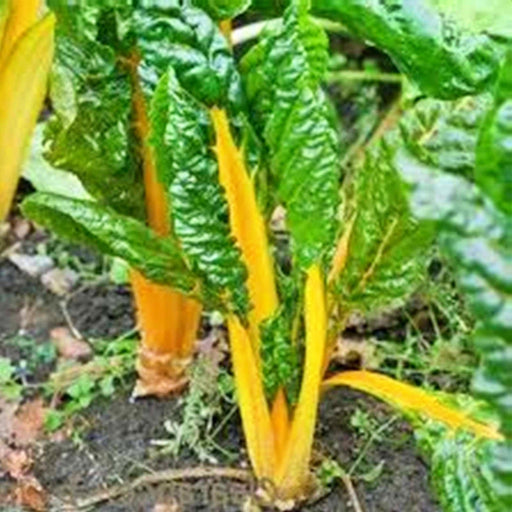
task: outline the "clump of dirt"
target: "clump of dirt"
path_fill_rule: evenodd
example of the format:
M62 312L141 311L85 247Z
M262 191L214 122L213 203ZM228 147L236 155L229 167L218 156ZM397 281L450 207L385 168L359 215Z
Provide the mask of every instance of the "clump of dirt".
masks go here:
M64 318L60 309L58 298L44 288L37 279L33 278L22 272L8 261L0 261L0 354L9 357L12 346L1 342L18 334L22 333L30 336L38 340L46 340L51 328L64 323Z

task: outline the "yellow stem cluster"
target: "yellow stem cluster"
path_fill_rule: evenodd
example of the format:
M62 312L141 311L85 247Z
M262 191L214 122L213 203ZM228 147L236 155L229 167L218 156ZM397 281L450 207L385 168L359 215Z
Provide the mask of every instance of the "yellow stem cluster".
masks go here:
M236 387L248 452L256 477L272 484L265 486L270 501L288 506L308 496L313 484L310 472L310 463L318 405L331 345L328 341L328 322L331 299L325 289L325 277L319 265L314 263L306 273L304 301L305 343L305 358L298 404L291 410L284 389L279 389L270 408L265 396L259 351L259 325L278 308L275 278L268 246L265 222L258 208L253 185L247 172L242 154L233 141L226 112L213 107L211 115L216 135L215 151L218 157L220 182L225 188L229 206L231 230L240 248L249 272L248 286L253 308L247 329L235 315L228 316L228 326ZM444 405L424 391L372 372L356 371L342 373L327 380L324 387L339 385L349 386L366 391L403 409L429 415L455 429L465 427L481 437L500 438L495 429L483 425ZM327 280L329 284L335 281L346 265L353 223L353 219L341 236Z

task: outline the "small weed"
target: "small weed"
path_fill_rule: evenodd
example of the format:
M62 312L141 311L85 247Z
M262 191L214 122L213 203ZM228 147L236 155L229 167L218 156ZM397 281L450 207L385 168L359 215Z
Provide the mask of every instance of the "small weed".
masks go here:
M478 360L471 340L474 322L466 307L456 286L449 268L442 266L438 275L425 283L422 294L427 305L427 318L431 326L431 330L420 329L413 318L409 318L406 328L406 337L404 342L388 341L379 341L379 355L385 362L382 368L386 370L399 380L410 378L419 379L424 386L461 391L467 391L471 377L477 365Z
M87 408L95 399L112 396L124 383L127 376L133 373L136 341L123 337L112 341L98 341L94 343L95 355L92 360L80 366L69 362L63 364L51 375L49 380L44 387L47 395L60 398L61 404L57 407L49 410L45 419L45 426L48 431L54 431L61 427L65 422L75 414Z
M363 410L358 407L353 413L350 418L350 424L355 430L359 436L365 439L369 438L373 434L378 430L379 424L377 420L371 416L369 412Z
M23 389L23 387L16 378L16 368L9 358L0 357L0 398L7 400L15 400L21 397Z
M109 268L111 264L111 259L107 257L98 258L91 253L77 246L72 246L51 234L49 238L39 243L36 248L38 254L49 256L53 259L58 267L64 269L69 268L76 272L83 281L96 281L109 275Z
M19 350L20 354L17 364L18 368L23 368L25 376L32 376L40 366L53 364L58 356L54 345L51 342L41 343L30 337L21 335L18 335L5 341L6 344L14 346Z
M333 459L324 459L321 464L317 470L316 475L322 487L329 488L333 486L339 479L343 478L346 474L346 473L337 461Z
M151 444L160 448L161 453L178 456L182 449L187 448L193 452L202 462L217 463L214 452L221 452L225 457L232 458L231 454L227 452L214 441L217 434L236 409L233 396L234 385L231 376L217 366L207 356L201 356L191 369L191 377L189 391L181 400L182 410L182 421L165 421L164 427L169 436L167 439L153 440ZM232 408L219 425L215 425L215 421L222 411L224 404L232 404Z

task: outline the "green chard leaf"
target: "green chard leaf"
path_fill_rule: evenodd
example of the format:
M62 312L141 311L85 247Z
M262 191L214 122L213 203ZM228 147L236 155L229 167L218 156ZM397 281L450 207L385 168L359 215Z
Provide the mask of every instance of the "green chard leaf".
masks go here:
M512 47L511 45L497 85L494 97L494 104L488 115L480 137L477 158L476 181L481 188L494 202L497 207L508 214L512 214Z
M452 99L482 91L492 84L498 70L503 53L501 45L485 32L472 31L451 16L435 7L430 0L313 0L313 13L342 23L354 34L373 43L391 56L400 70L408 75L410 79L416 82L424 93L442 99ZM502 15L500 11L495 13L496 18ZM464 0L465 5L473 2ZM504 11L509 12L510 6Z
M160 77L171 64L181 85L200 102L208 106L229 107L234 113L243 109L243 99L241 83L228 42L215 23L204 11L179 1L158 2L142 0L141 7L134 12L134 28L142 61L139 67L139 74L146 91L154 90Z
M76 6L56 9L59 16L56 57L52 81L51 97L55 112L48 123L45 135L46 143L46 158L54 167L71 172L78 177L88 192L101 203L111 207L122 214L144 219L144 196L138 145L132 118L132 90L128 71L118 58L113 48L92 39L97 18L88 19L89 10L99 16L98 6L92 7L93 1L80 8ZM81 35L79 31L80 23L86 23L90 30ZM61 14L66 21L61 24Z
M345 230L348 234L347 258L339 274L333 283L333 292L343 311L358 310L368 310L404 300L424 278L429 250L433 237L432 227L427 223L420 222L412 216L409 206L407 192L394 163L395 156L402 146L407 146L424 156L429 155L425 147L436 130L443 108L441 102L427 101L419 104L403 118L399 126L369 146L363 159L356 162L344 185L345 204L344 209L344 220Z
M268 399L272 402L278 389L283 388L286 392L287 399L290 404L296 404L299 395L301 378L301 359L300 344L297 339L300 333L300 324L302 301L301 292L303 283L293 277L280 274L278 278L279 292L281 299L281 305L277 311L260 326L261 337L261 346L260 350L263 367L262 371L265 391Z
M170 202L172 206L172 220L175 234L194 271L203 279L206 288L220 297L224 297L239 314L247 313L249 303L248 294L245 284L247 272L241 260L241 255L230 233L228 218L228 208L223 191L219 183L217 161L212 146L208 112L180 87L172 69L160 81L153 99L151 117L153 128L151 139L157 158L157 165L168 177Z
M503 509L492 489L491 482L492 477L488 465L490 454L491 443L487 440L476 438L472 435L464 432L459 432L454 435L447 431L446 427L431 420L417 423L415 434L416 440L423 454L428 458L430 466L430 478L441 505L442 510L446 512L502 512ZM474 411L481 412L481 406L473 400L464 397L467 403L465 409L469 408ZM490 419L485 417L487 423Z
M431 244L433 239L433 226L415 217L409 206L408 194L396 165L396 156L405 148L426 164L438 166L473 179L475 174L475 153L478 141L479 130L490 102L488 94L477 97L467 97L457 101L422 100L402 117L398 126L370 147L363 160L357 162L345 185L346 206L344 213L345 226L353 221L348 246L348 259L340 277L334 284L335 293L346 309L369 309L405 299L424 278Z
M436 222L440 233L440 241L448 256L454 261L461 289L467 296L470 307L478 322L475 334L475 341L482 354L482 366L475 376L474 389L493 405L500 418L502 432L507 441L493 445L489 462L492 475L490 482L493 491L500 501L501 511L510 508L512 503L512 378L512 218L503 203L503 193L507 184L507 172L512 162L512 153L506 151L508 135L504 121L507 117L498 114L506 103L512 101L512 87L504 85L508 82L501 80L495 94L495 100L482 128L476 172L477 186L462 177L443 172L418 160L416 156L404 151L397 156L396 163L403 176L412 186L411 199L412 209L418 217ZM497 168L485 162L481 167L481 151L488 152L487 143L490 132L494 147L501 149L496 158L491 160ZM489 184L488 176L492 176L493 184ZM502 76L507 76L509 71L503 71Z
M432 240L432 234L429 226L418 222L410 213L405 188L392 163L396 148L384 141L375 150L367 153L364 164L355 171L355 175L347 187L346 226L353 222L348 247L348 258L339 278L334 284L334 292L344 310L367 310L402 300L415 288L424 277L429 250Z
M76 243L81 243L109 255L121 258L140 271L149 279L158 283L170 285L186 293L192 292L197 285L197 280L189 268L183 257L176 241L168 237L164 238L159 237L137 220L119 214L108 208L91 201L74 199L48 193L34 193L22 203L22 209L25 215L61 236L71 240Z
M276 183L278 200L286 207L287 225L291 234L295 261L300 268L307 268L311 263L324 257L330 251L336 230L336 217L339 201L338 189L341 171L339 137L333 120L331 107L319 84L327 66L327 39L324 32L308 15L307 2L301 0L293 3L286 11L282 27L277 32L266 32L259 43L244 58L242 68L250 107L260 128L264 130L264 137L270 153L270 164L273 178Z
M476 161L475 154L478 141L480 128L483 122L491 100L490 95L485 94L474 97L466 97L456 102L426 101L422 103L427 106L435 104L439 112L439 119L432 133L425 139L424 147L432 164L449 172L460 174L474 181Z
M216 20L227 20L232 19L241 14L248 9L251 4L251 0L193 0L193 4L208 13L210 17Z

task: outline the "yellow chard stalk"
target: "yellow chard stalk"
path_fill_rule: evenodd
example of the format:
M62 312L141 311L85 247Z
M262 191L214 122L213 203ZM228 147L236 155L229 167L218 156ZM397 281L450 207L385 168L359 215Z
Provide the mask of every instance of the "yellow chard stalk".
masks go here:
M346 371L333 376L324 381L323 386L327 388L337 385L350 387L370 394L402 410L424 415L429 418L443 423L452 430L467 430L479 437L498 440L504 437L494 428L476 421L459 411L443 404L429 393L424 390L393 379L387 376L367 371Z
M194 353L196 336L200 321L202 308L199 302L167 287L151 282L138 272L131 270L131 282L136 304L138 321L142 336L136 366L139 377L133 392L134 397L150 395L164 396L174 391L181 390L188 380L186 372ZM148 142L150 127L145 99L143 95L137 73L138 58L134 57L128 64L131 72L133 92L133 108L136 132L141 145L140 149L143 163L143 172L147 218L149 226L159 235L166 236L171 232L170 213L170 206L164 190L158 179L153 151Z
M310 490L311 477L309 468L320 394L320 387L323 376L324 356L326 347L327 325L327 318L326 299L322 272L316 263L307 272L304 307L305 325L306 333L305 346L306 350L302 384L298 403L294 412L292 425L284 452L277 469L276 480L278 499L290 499L305 498Z
M11 202L15 192L26 149L40 112L46 93L48 76L50 71L54 49L54 33L55 19L52 13L37 22L37 16L39 8L39 1L29 0L13 0L6 5L3 19L0 25L3 29L0 50L0 96L2 103L0 114L0 200L0 221L4 219L9 211Z
M264 219L259 210L253 184L246 169L243 154L237 147L230 132L229 122L225 111L217 108L211 108L211 115L216 135L216 144L215 148L219 166L219 179L226 192L229 209L231 230L242 252L242 257L249 272L248 285L251 302L254 306L249 315L250 328L255 357L259 361L259 336L258 327L262 321L270 317L276 310L278 306L278 301L271 255L269 249Z

